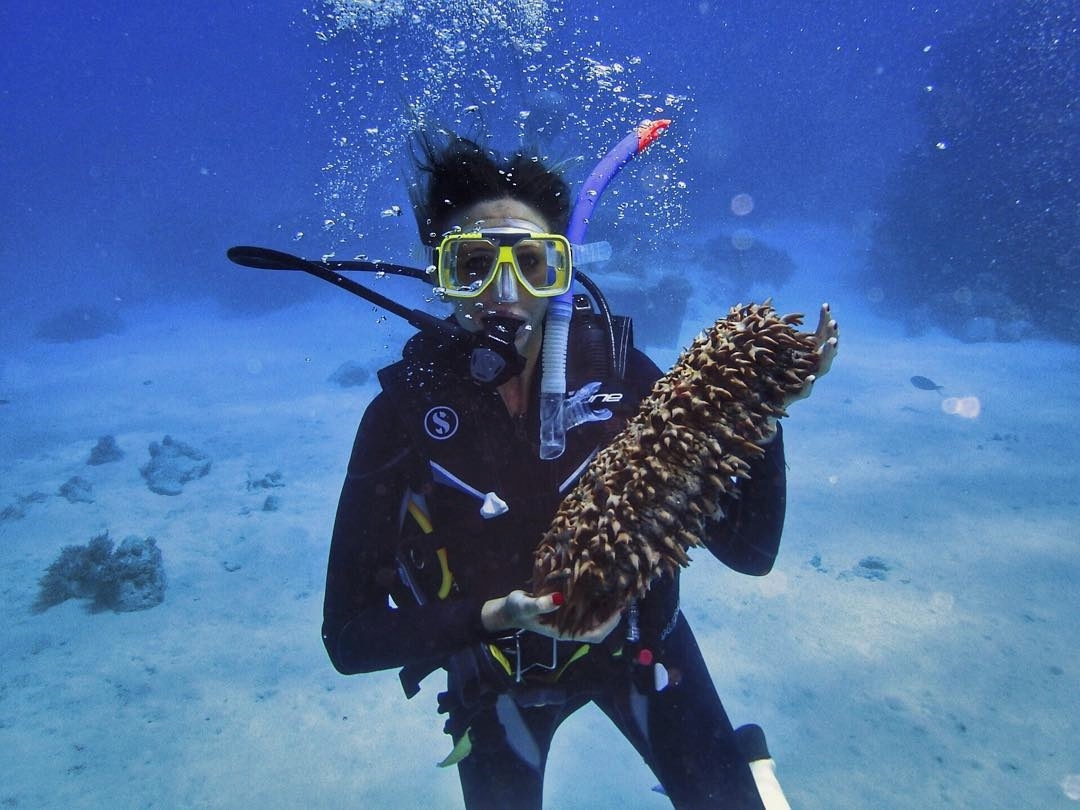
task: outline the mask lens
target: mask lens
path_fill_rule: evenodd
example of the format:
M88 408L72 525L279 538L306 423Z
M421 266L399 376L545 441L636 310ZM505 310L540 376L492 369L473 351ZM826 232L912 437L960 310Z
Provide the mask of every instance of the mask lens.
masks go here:
M440 283L451 295L468 296L479 294L490 280L497 265L499 247L492 241L480 238L448 239L440 252Z
M569 289L570 277L570 257L568 244L560 238L551 237L525 239L517 243L513 249L520 278L534 295L547 296L559 295Z
M522 280L530 286L536 289L548 288L553 280L549 271L548 254L544 241L529 239L517 243L513 248L513 254Z

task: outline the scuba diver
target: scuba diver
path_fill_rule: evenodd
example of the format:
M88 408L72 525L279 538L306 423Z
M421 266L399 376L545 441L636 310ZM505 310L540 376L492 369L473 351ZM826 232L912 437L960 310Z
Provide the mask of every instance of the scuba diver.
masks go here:
M411 699L429 673L445 668L448 688L438 698L454 748L442 765L456 764L467 808L540 808L549 745L561 721L591 702L600 708L642 756L673 805L680 808L787 808L759 727L732 728L679 602L679 577L661 578L630 608L575 636L562 635L544 619L563 603L558 593L534 597L522 589L531 577L534 550L565 494L601 447L609 443L662 372L633 345L630 320L611 315L597 290L574 292L587 278L573 264L587 217L571 205L570 189L558 170L527 150L500 156L470 138L421 130L413 138L414 179L409 192L422 243L432 249L438 295L454 306L451 317L433 323L414 311L403 313L422 329L405 344L401 360L379 371L381 389L361 418L339 501L327 567L322 637L332 665L344 675L400 668L402 685ZM786 485L782 430L779 426L733 498L711 519L704 545L720 561L743 574L765 575L775 560L783 527ZM816 336L824 374L836 345L836 325L825 306ZM290 257L267 259L235 247L229 257L254 266L285 267ZM558 392L554 411L547 376L556 365L569 399ZM300 268L343 284L325 263ZM617 165L587 195L587 214Z

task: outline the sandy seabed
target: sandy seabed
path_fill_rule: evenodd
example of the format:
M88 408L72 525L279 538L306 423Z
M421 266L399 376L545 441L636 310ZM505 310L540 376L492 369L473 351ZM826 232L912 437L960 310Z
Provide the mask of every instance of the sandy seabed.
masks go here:
M0 589L6 608L0 681L1 807L401 807L461 807L456 774L434 766L450 749L435 710L436 676L412 702L403 698L394 672L345 679L332 670L318 637L325 561L336 501L355 428L376 383L345 389L327 380L339 365L352 359L375 369L391 360L409 330L383 321L366 305L330 296L285 311L244 319L223 317L211 308L130 311L126 333L73 344L28 344L5 357L0 387L0 509L15 506L0 523ZM1080 350L1052 343L964 344L936 333L912 338L839 299L843 347L833 372L788 419L789 505L784 541L774 573L759 579L738 576L702 553L684 576L683 603L733 721L764 726L789 798L796 808L1069 808L1080 800L1080 590L1080 502L1073 423L1080 391ZM39 579L59 551L106 531L117 541L130 534L156 538L170 582L163 604L137 613L92 612L77 599L35 613ZM557 735L548 771L548 808L665 807L652 776L599 712L586 709L570 720ZM211 455L211 471L171 497L152 493L140 473L150 444L168 434ZM776 296L777 309L813 311L822 285L803 273L803 286ZM684 342L722 313L703 297L686 314ZM126 454L115 463L88 467L89 451L108 433ZM74 475L91 482L93 502L70 502L57 492ZM947 396L978 398L977 418L951 415L941 406ZM267 492L250 484L280 472L280 509L264 511ZM912 387L910 376L925 375L946 387L941 393ZM675 359L671 348L649 352L663 365Z

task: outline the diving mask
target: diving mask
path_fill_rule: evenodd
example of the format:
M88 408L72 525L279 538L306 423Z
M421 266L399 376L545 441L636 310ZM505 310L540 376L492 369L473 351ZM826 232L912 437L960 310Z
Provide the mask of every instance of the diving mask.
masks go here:
M444 237L437 250L437 267L440 292L451 298L474 298L480 296L502 273L512 272L516 280L534 297L555 297L568 291L572 280L571 248L567 239L561 235L504 228L498 228L466 233L452 233Z

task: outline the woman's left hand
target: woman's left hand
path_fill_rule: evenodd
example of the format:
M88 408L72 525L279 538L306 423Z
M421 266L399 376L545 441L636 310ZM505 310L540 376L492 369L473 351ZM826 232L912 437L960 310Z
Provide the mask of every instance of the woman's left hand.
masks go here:
M785 406L793 402L810 397L815 381L829 372L838 351L839 335L838 323L832 316L831 309L829 303L823 303L820 310L818 325L813 336L817 347L816 352L818 356L818 366L815 374L808 376L804 385L788 397Z

